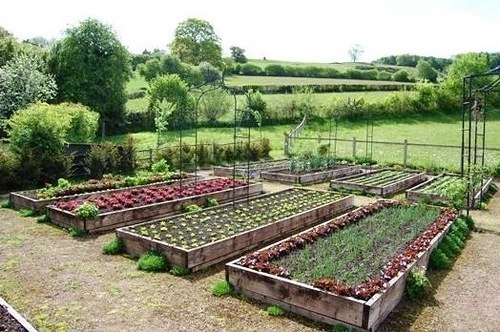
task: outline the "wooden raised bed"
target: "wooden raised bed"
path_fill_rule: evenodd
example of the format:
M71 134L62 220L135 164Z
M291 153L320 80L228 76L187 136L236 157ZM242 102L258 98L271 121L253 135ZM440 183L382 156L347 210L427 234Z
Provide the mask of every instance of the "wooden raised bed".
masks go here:
M325 170L305 173L294 173L290 172L286 169L282 169L278 170L261 172L261 178L270 181L291 184L311 184L324 182L330 179L341 177L345 177L351 175L361 173L362 171L360 165L336 165L334 168Z
M235 176L240 177L260 178L262 172L269 171L278 170L286 168L286 159L282 159L280 160L270 161L251 163L249 165L245 164L239 164L234 167ZM233 166L214 166L213 171L215 176L232 177L233 175ZM251 168L248 170L248 166Z
M343 212L352 207L354 200L353 196L349 195L315 208L310 209L286 218L235 234L226 238L191 249L187 249L172 245L164 241L160 241L132 232L127 228L116 229L117 237L123 240L127 253L137 257L143 253L151 250L159 252L165 255L172 265L185 267L191 271L196 271L209 266L231 258L287 235L296 230L308 227L330 216ZM258 197L272 196L280 192L263 195ZM225 206L218 206L210 209L221 209ZM299 190L295 188L282 191ZM140 223L134 227L140 227ZM150 222L143 225L154 223ZM301 188L300 190L309 190Z
M28 332L37 332L37 330L21 315L11 306L2 298L0 296L0 305L3 309L1 314L3 314L6 310L5 314L9 315L14 321L10 326L5 326L8 332L11 328L11 331L22 331L26 330Z
M155 187L169 185L178 185L180 180L184 184L188 184L192 183L197 179L202 179L199 176L195 177L189 174L188 177L178 180L165 181L138 186L126 187L115 189L111 189L92 192L79 194L62 196L45 199L35 199L37 190L22 191L18 192L13 192L9 194L9 199L14 209L27 208L40 213L45 212L47 206L55 204L58 200L81 199L85 199L95 195L113 193L117 193L133 189L138 189L148 187Z
M240 258L226 264L225 269L227 281L238 291L249 297L269 304L278 305L285 310L307 317L313 320L333 325L341 323L357 330L375 331L383 321L399 302L403 296L407 277L410 270L414 267L427 268L431 251L440 243L442 238L447 232L452 223L450 222L446 227L432 239L428 249L418 254L417 259L410 264L401 272L384 284L385 288L367 300L361 300L353 297L338 295L306 284L248 268L238 264ZM288 238L260 250L261 251L268 249L288 240ZM306 230L300 234L310 231Z
M409 201L413 202L425 199L427 202L437 204L450 204L450 198L444 195L433 193L427 193L422 191L428 186L434 182L446 175L449 176L453 176L459 178L459 175L455 174L441 174L438 176L430 179L416 186L406 190L406 197ZM480 198L487 192L490 185L493 180L492 176L491 178L485 180L483 185L480 190L475 191L471 196L469 204L469 208L473 208L480 204ZM467 198L464 198L464 202L465 202Z
M185 197L174 200L135 207L117 211L113 211L100 214L97 218L88 220L78 218L74 213L62 210L52 205L47 208L48 214L54 224L67 228L77 228L92 233L102 232L116 229L116 228L139 223L158 218L162 218L173 214L180 211L189 204L205 205L208 198L214 198L220 203L243 197L247 195L252 196L259 195L263 189L262 183L251 183L247 186L242 186L234 189L230 188L220 191L207 194Z
M402 171L393 171L384 169L380 169L374 171L357 175L349 176L333 180L329 183L332 189L339 189L356 190L384 197L402 191L426 180L427 178L426 174L408 170ZM374 185L370 184L355 183L359 180L367 179L385 171L390 171L396 173L404 173L407 175L397 180L386 183Z

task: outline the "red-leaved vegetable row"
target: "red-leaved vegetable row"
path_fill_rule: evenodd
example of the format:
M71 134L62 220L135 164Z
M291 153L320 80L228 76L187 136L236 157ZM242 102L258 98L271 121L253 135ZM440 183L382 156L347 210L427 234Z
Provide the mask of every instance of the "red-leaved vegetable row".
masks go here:
M354 287L349 286L328 278L315 281L312 286L340 295L351 296L363 300L367 300L382 289L385 282L389 281L416 259L419 253L424 251L429 247L431 240L458 216L456 210L449 208L443 208L440 215L427 230L414 240L401 252L395 255L382 269L378 275ZM299 235L265 250L256 252L239 259L238 264L252 269L290 279L290 273L284 268L280 266L272 266L271 261L287 254L294 250L301 249L307 244L313 243L317 239L328 235L347 226L397 203L390 201L379 201L360 208L328 223L314 228L308 232Z
M183 185L182 187L178 185L169 185L157 187L134 189L118 193L98 195L85 200L77 199L56 202L56 207L62 210L69 211L75 211L84 201L93 203L98 207L100 213L108 211L115 211L133 207L153 204L177 199L187 197L212 193L226 189L243 186L247 184L245 180L220 179L214 179L201 181L194 184Z

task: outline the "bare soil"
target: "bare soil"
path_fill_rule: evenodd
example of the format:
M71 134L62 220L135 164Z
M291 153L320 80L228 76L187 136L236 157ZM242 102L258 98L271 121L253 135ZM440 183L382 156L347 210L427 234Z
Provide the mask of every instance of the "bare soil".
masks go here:
M22 218L14 210L0 209L0 295L40 331L220 331L320 331L332 328L291 314L280 317L270 317L265 310L266 306L237 295L219 298L211 296L211 287L224 277L223 264L182 278L163 273L149 273L138 271L134 260L123 256L106 256L101 254L102 245L114 237L113 233L76 239L72 238L63 230L49 224L38 224L35 218ZM454 331L469 330L496 331L500 325L500 261L497 256L500 251L500 195L498 192L488 205L489 210L473 212L481 232L474 232L463 252L449 272L429 272L429 277L434 287L432 294L420 301L411 303L403 301L380 327L384 331ZM278 190L287 186L266 184L266 190ZM356 205L374 199L356 197Z

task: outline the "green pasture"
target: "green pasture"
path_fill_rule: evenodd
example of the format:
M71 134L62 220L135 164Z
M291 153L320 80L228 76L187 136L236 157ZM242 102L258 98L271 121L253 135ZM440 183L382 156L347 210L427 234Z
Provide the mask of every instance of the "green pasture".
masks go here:
M250 59L249 59L248 62L249 63L256 65L264 69L268 65L275 64L285 66L311 66L320 67L333 68L341 72L344 72L349 69L355 69L356 66L360 65L364 66L387 67L398 69L405 69L411 74L417 70L413 67L398 66L378 64L364 63L356 63L350 62L340 63L336 62L330 63L304 62L281 61L277 60Z
M397 145L378 143L373 143L373 158L381 163L403 163L404 140L413 143L461 146L461 121L459 116L435 115L432 116L410 117L406 119L375 121L373 129L373 141L379 141L401 143ZM407 151L407 163L430 168L443 167L450 169L458 169L460 160L460 149L413 146L409 145ZM356 156L366 156L366 144L362 141L366 139L366 122L361 121L351 122L339 122L337 128L337 138L345 140L337 143L337 156L353 157L353 138L356 138ZM295 141L292 147L293 152L315 151L320 145L326 144L329 136L329 121L322 124L310 123L306 126L300 140ZM270 139L271 145L273 150L271 154L275 158L283 157L284 133L293 129L294 125L283 125L279 126L268 126L251 130L252 138L266 137ZM228 143L233 141L233 128L199 128L198 133L198 141ZM500 148L500 135L495 134L500 132L500 110L491 110L487 124L486 147L493 148ZM156 146L156 133L152 132L132 134L139 149L145 149ZM487 151L485 155L486 163L489 167L500 163L500 151ZM173 146L179 143L179 131L166 132L161 141ZM184 131L184 142L194 142L194 131ZM123 142L126 135L118 135L107 138L115 142Z
M235 75L225 78L225 83L229 86L263 85L276 86L299 85L383 85L400 85L402 84L411 85L414 83L409 83L390 81L351 79L327 78L294 77L274 76L254 76Z

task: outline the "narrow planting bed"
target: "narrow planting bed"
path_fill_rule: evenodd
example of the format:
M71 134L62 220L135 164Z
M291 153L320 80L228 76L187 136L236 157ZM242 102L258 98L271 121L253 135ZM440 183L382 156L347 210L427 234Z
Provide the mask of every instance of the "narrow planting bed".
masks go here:
M249 255L245 256L226 265L226 278L238 290L251 297L281 306L285 309L317 320L332 324L340 322L346 325L367 330L374 330L398 303L402 296L408 271L414 266L427 267L430 251L437 245L457 215L456 210L422 205L402 206L393 201L381 200L367 205Z
M9 198L13 207L17 209L24 208L31 209L37 212L44 212L47 206L52 205L61 200L78 199L84 199L97 194L102 194L117 193L133 189L139 189L145 187L171 185L175 185L182 181L185 185L195 181L195 177L187 174L179 175L174 175L156 174L152 173L144 176L131 178L132 177L113 176L98 180L94 179L71 185L60 188L52 186L40 189L16 192L10 193Z
M324 182L334 178L344 177L362 172L361 167L357 165L336 164L338 165L333 165L326 169L322 169L314 171L292 171L289 169L283 169L272 171L261 172L261 178L270 181L291 184L311 184Z
M158 218L164 217L179 211L191 204L196 204L202 206L207 205L209 199L214 199L219 203L246 196L253 196L262 193L262 184L254 183L248 183L244 180L218 179L205 180L185 185L143 187L110 194L95 195L85 199L62 200L53 205L49 206L47 210L52 222L60 226L80 229L91 233L105 231ZM97 209L97 215L89 218L82 217L78 212L90 204Z
M457 204L461 201L465 204L467 197L467 184L465 179L455 174L440 174L440 175L429 180L419 185L409 189L406 192L407 199L411 201L418 201L422 200L430 203L446 205ZM472 208L476 206L480 203L480 198L487 192L493 178L484 179L483 183L472 189L469 205Z
M426 174L412 171L399 171L386 169L382 169L376 171L345 177L331 181L330 186L332 189L351 190L355 190L377 195L384 197L402 191L426 180Z
M36 332L36 329L23 317L13 308L4 300L0 296L0 331L5 331L28 332Z
M291 232L317 223L333 215L349 209L353 203L353 196L340 195L331 192L295 188L264 195L251 199L223 205L192 213L184 214L156 221L118 229L117 236L123 240L127 252L135 257L150 250L160 252L168 258L172 265L181 266L194 271L219 262L257 247Z
M216 176L233 177L233 168L236 176L241 177L260 178L261 172L268 171L277 170L286 168L287 162L285 158L281 160L259 162L246 164L239 164L234 166L217 166L213 168L214 174Z

